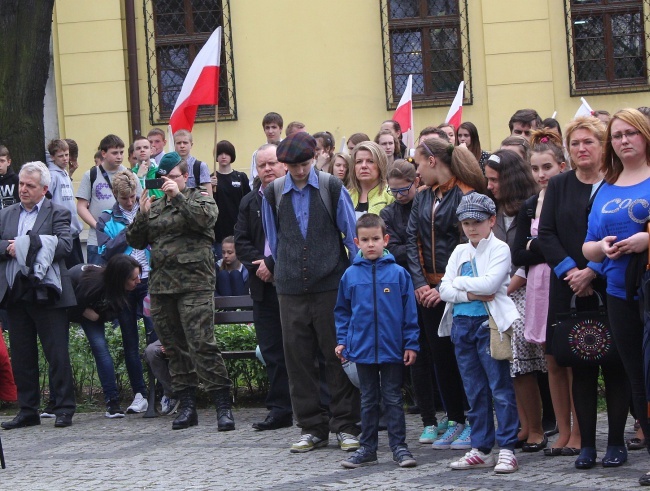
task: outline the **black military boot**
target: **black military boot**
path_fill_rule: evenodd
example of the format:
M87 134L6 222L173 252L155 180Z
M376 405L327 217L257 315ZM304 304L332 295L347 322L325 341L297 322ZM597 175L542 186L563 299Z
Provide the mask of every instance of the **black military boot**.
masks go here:
M198 425L198 417L196 409L195 397L197 388L191 387L178 392L180 403L178 411L178 415L172 424L172 430L186 429L192 426Z
M232 411L232 400L230 392L230 389L222 389L214 392L214 396L216 407L218 422L218 431L230 431L235 429L235 423Z

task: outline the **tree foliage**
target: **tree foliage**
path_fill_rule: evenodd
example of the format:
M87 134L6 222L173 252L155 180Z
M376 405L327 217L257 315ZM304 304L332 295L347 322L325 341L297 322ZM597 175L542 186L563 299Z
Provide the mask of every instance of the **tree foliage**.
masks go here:
M0 45L0 143L8 147L12 158L12 164L16 170L25 162L37 160L44 161L44 99L50 60L49 50L52 28L52 19L54 0L0 0L0 31L2 38Z

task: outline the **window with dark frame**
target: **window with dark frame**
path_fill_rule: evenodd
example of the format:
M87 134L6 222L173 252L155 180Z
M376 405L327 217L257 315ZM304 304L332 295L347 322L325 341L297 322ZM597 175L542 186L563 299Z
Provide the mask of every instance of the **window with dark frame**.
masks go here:
M470 105L472 101L471 72L466 0L380 0L382 23L382 33L384 48L384 66L387 106L389 110L395 108L406 86L409 74L413 76L413 99L415 107L426 107L450 104L453 99L461 81L465 81L466 88L464 104Z
M229 0L144 0L144 10L146 37L150 119L152 124L166 123L170 116L186 75L195 57L213 32L221 25L223 30L219 84L219 120L233 120L237 118L232 53L232 41L230 25L230 9ZM196 121L214 121L214 106L199 106Z
M569 62L569 72L572 96L591 94L643 91L650 90L648 79L648 46L649 39L645 27L650 20L650 0L565 0L565 7Z

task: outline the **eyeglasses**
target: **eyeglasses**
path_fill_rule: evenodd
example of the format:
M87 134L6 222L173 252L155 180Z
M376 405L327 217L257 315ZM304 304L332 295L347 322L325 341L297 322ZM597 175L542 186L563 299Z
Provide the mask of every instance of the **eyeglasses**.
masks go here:
M413 181L408 187L398 188L389 188L389 191L395 196L399 195L406 196L407 196L414 183Z
M614 141L621 141L624 136L627 140L629 140L636 136L640 134L640 131L627 131L627 132L612 134L610 138Z
M169 179L173 179L173 180L177 179L183 175L181 174L175 175L171 175L171 174L167 176Z

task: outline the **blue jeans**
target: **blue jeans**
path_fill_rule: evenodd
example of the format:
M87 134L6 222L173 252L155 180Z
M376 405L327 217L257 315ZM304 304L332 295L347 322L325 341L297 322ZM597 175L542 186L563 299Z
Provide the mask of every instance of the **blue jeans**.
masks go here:
M367 452L376 453L378 446L378 430L380 414L380 399L383 403L384 412L389 438L389 445L393 454L400 448L408 448L405 441L406 433L404 411L402 405L402 386L404 365L395 363L369 364L356 364L359 377L361 394L361 421L362 431L360 437L360 444Z
M139 393L146 397L147 391L143 376L143 368L139 351L139 336L137 320L139 315L143 318L146 333L153 332L153 324L150 318L142 315L142 303L148 292L148 278L143 278L133 291L129 292L127 299L127 307L119 314L118 319L122 334L125 362L130 383L134 394Z
M108 344L106 340L104 323L101 321L91 321L84 318L80 323L85 333L90 345L97 368L97 372L101 383L106 404L112 400L119 399L119 393L117 387L113 360L108 349Z
M472 428L471 435L471 448L492 449L495 441L494 412L497 420L496 442L500 448L513 450L516 443L519 423L513 384L509 371L509 362L505 360L495 360L490 355L490 330L487 326L488 317L454 316L450 340L454 343L457 361L470 407L468 417Z
M93 264L101 266L105 265L105 262L101 256L98 252L98 246L87 245L87 251L86 264Z

